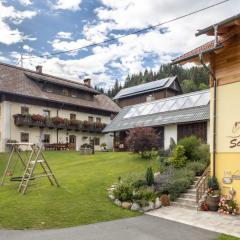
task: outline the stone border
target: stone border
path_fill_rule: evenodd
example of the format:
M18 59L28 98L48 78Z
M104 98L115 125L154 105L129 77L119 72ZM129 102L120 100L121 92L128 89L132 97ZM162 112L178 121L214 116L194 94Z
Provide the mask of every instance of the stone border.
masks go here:
M137 203L133 202L131 202L123 201L123 202L118 199L116 199L113 193L117 186L117 184L113 184L108 190L107 188L108 194L108 196L111 201L116 205L123 208L124 209L128 209L132 211L147 212L151 210L158 209L161 207L162 207L162 202L161 202L159 197L156 198L154 202L152 202L150 201L148 206L142 207Z

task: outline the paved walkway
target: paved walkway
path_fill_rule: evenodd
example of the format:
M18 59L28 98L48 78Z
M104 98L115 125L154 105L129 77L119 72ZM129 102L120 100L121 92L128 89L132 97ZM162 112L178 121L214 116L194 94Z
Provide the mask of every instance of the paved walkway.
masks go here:
M223 215L216 212L205 212L193 210L170 206L171 207L166 207L146 213L150 215L182 223L201 228L212 231L232 235L240 238L240 216L235 216Z
M3 240L70 240L194 240L215 240L219 234L213 232L167 220L146 215L138 217L125 219L108 222L94 224L77 227L63 229L49 230L0 230L0 239Z

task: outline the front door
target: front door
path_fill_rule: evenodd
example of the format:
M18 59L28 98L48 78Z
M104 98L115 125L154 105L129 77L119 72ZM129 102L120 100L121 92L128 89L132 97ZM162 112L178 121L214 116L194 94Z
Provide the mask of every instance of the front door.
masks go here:
M76 150L76 136L74 135L70 135L69 138L69 149L72 150Z

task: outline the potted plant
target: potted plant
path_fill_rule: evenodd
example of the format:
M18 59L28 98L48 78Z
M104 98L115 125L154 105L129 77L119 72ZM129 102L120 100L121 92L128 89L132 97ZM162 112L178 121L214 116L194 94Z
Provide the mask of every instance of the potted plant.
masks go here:
M220 191L218 182L216 176L215 178L214 176L210 178L208 182L208 188L206 200L206 204L207 204L210 211L217 211L220 199Z
M101 146L101 151L107 151L107 144L105 143L101 143L100 148Z

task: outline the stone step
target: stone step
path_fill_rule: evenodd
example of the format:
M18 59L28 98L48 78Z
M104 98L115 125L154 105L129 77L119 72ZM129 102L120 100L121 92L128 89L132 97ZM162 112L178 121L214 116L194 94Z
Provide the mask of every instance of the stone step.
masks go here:
M187 189L186 193L192 194L196 194L196 189Z
M192 206L196 205L196 200L195 199L187 198L182 198L180 197L176 199L176 202L181 203L188 205L194 205Z
M183 193L183 195L182 193L180 197L182 198L186 198L195 200L196 198L196 192L195 194L193 193Z
M183 208L196 210L197 209L197 205L188 205L183 203L177 202L171 202L170 205L173 206L179 207Z
M189 189L196 189L194 184L193 184L191 185L190 185Z

